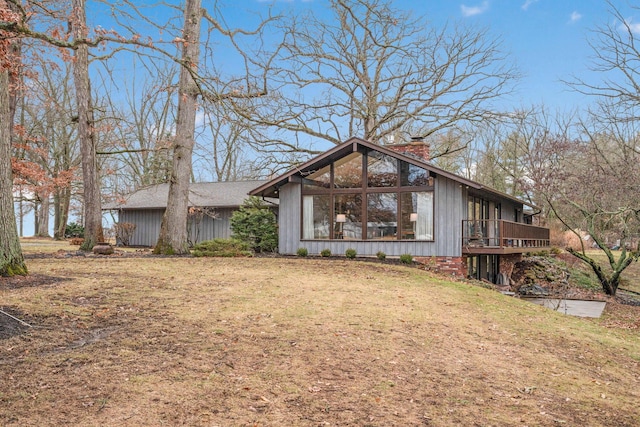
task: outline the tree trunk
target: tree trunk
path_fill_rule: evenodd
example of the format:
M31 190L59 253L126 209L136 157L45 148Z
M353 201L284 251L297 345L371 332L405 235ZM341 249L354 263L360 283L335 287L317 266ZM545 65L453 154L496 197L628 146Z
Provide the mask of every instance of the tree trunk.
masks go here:
M23 197L22 188L20 188L19 195L19 215L17 219L18 221L19 233L19 237L23 237L24 236L23 232L24 228L24 215L25 217L24 208L24 204Z
M33 207L34 231L34 236L38 236L40 228L39 226L40 216L40 211L39 206L40 206L37 199L34 199L33 203Z
M38 231L36 235L39 237L50 237L49 232L50 200L48 195L46 196L41 196L40 209L38 213Z
M9 88L9 74L7 70L0 70L0 276L27 275L27 270L22 253L18 235L13 200L13 180L11 164L11 125L13 118L11 114Z
M192 75L197 69L199 58L199 47L201 12L201 0L187 0L185 4L182 56L182 64L178 89L179 95L178 114L176 128L176 134L173 149L173 169L171 175L167 207L164 214L157 244L154 250L155 254L184 254L189 252L187 236L187 225L189 186L192 169L192 155L194 144L195 122L197 103L198 89Z
M56 191L54 195L54 239L59 240L64 239L70 204L70 199L71 191L70 187L64 187Z
M617 263L610 263L612 268L612 272L610 276L606 274L598 262L584 253L568 247L568 252L575 256L590 266L600 283L605 294L611 296L615 296L620 283L620 275L633 261L639 258L633 254L628 254L624 249ZM605 251L609 257L613 255L611 253L607 248ZM602 245L601 245L601 247L607 247Z
M88 70L89 63L88 58L88 45L80 44L75 51L74 76L78 114L78 135L80 143L82 163L83 179L85 241L82 246L82 250L91 250L96 243L104 241L102 222L101 202L96 151L96 141L94 133L94 117L91 96L90 82ZM85 0L73 0L73 19L74 37L78 40L87 39Z

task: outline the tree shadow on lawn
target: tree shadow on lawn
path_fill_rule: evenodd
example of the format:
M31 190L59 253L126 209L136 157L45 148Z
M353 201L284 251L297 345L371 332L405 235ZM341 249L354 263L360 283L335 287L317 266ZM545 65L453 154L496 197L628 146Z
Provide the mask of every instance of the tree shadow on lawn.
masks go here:
M23 333L29 329L28 315L14 308L4 307L0 306L0 340L7 339ZM38 287L51 286L69 280L69 278L51 276L39 274L32 274L25 276L0 277L0 290L12 290L30 287Z

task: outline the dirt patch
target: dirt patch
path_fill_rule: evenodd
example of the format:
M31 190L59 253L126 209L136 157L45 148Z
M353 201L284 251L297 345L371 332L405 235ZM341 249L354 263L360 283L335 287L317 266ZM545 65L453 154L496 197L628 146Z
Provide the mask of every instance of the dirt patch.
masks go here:
M69 280L69 278L57 277L35 273L24 276L0 277L0 291L4 290L15 289L26 287L44 287L51 286L64 281Z
M0 340L2 340L21 334L29 329L30 325L25 322L21 318L25 317L23 313L11 308L0 307Z

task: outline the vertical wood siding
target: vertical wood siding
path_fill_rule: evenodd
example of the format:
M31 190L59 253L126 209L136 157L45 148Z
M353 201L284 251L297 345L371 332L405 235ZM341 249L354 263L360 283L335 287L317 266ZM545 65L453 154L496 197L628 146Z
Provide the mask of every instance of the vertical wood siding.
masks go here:
M163 215L165 209L142 209L140 210L123 210L119 212L119 221L132 223L136 224L136 228L130 242L131 246L146 246L150 247L155 246L159 233ZM217 218L204 217L199 225L200 230L197 234L193 224L192 229L189 234L189 239L194 243L215 238L227 238L231 237L230 218L235 209L216 209ZM197 240L193 241L196 237L197 235Z
M279 195L280 200L278 217L279 237L279 252L283 254L295 254L298 248L302 247L300 243L301 229L301 186L296 183L290 183L280 188Z
M279 223L279 252L283 254L295 254L299 248L306 248L310 254L316 255L326 248L336 255L343 255L348 248L355 249L358 255L365 256L375 256L379 250L390 256L398 256L404 254L410 254L414 256L461 256L462 228L462 221L466 215L466 197L463 190L458 183L449 179L439 176L435 181L434 202L434 218L435 238L434 242L412 241L361 241L339 240L301 240L301 186L297 183L289 183L280 188Z

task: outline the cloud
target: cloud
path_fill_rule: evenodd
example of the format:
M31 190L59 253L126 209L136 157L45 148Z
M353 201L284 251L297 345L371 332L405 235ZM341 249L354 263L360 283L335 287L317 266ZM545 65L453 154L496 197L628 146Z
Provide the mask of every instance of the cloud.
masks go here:
M619 28L620 31L625 32L631 32L634 34L640 34L640 23L634 23L632 22L632 18L624 19L624 23L620 23Z
M198 127L204 125L207 123L207 115L202 111L197 111L196 114L196 121L195 119L196 127Z
M481 14L488 10L489 6L489 2L485 0L480 6L471 6L461 5L461 11L464 17L468 17Z
M570 23L574 23L578 21L582 18L582 14L576 11L573 11L570 16Z
M524 4L521 7L522 9L526 11L529 7L530 6L538 1L539 0L526 0Z

